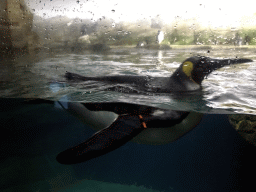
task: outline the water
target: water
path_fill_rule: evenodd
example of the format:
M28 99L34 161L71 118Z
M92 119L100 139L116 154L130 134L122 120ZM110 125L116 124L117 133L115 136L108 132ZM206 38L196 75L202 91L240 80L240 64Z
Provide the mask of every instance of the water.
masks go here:
M32 105L1 99L1 124L4 130L1 139L1 191L26 191L30 190L39 191L59 191L60 187L66 191L87 189L91 186L94 191L104 191L119 187L130 192L132 186L139 190L152 191L148 188L161 191L231 191L231 189L250 188L254 180L248 174L248 170L253 171L255 159L251 155L255 149L244 142L230 124L226 115L213 114L205 115L199 125L178 140L166 145L154 146L138 144L130 142L118 149L108 154L84 163L69 166L57 164L56 155L60 152L82 142L96 132L80 122L74 117L63 110L55 109L48 104ZM25 55L16 59L6 58L1 61L0 70L1 85L0 97L27 98L45 98L53 100L68 100L78 102L89 102L122 101L149 105L172 109L178 109L208 113L235 113L233 112L255 114L254 89L254 66L255 62L224 68L213 73L203 82L203 91L186 95L185 97L178 97L174 95L154 94L130 94L119 92L104 91L107 85L101 83L89 82L80 84L67 82L63 76L68 71L90 76L111 75L121 75L126 74L152 76L170 76L183 60L193 55L199 54L212 57L228 58L239 57L254 59L254 49L243 50L239 49L216 49L211 51L186 49L164 51L129 48L118 48L104 54L88 52L71 53L62 51L57 53L41 52L35 55Z
M153 50L130 48L114 48L105 53L95 53L87 51L75 52L70 52L62 50L53 52L43 51L35 55L25 55L15 59L6 58L2 60L0 76L1 80L0 91L0 97L27 98L44 98L54 100L67 100L77 102L96 102L119 101L147 105L170 109L175 109L200 112L205 113L237 113L256 114L255 89L255 78L256 72L255 62L225 67L214 72L205 79L202 84L203 88L202 92L190 93L182 97L169 94L159 94L147 93L131 94L126 91L122 92L105 91L109 86L100 82L95 82L71 83L66 81L64 77L65 72L68 71L87 76L128 75L152 76L157 77L170 76L186 58L196 55L201 55L216 58L244 58L255 59L255 49L241 48L237 47L229 48L223 48L219 47L211 49L209 54L207 49L190 49Z
M30 104L20 99L0 99L0 119L2 131L0 138L1 145L0 164L0 191L6 192L15 191L82 191L90 192L111 191L125 191L170 192L211 192L250 191L254 183L254 178L247 172L254 172L256 158L251 155L255 153L255 148L245 143L229 122L227 115L206 114L195 128L174 142L164 145L146 145L129 142L116 150L107 154L80 164L68 165L59 164L56 160L57 154L73 146L83 142L95 133L89 126L79 121L65 110L59 109L48 103Z

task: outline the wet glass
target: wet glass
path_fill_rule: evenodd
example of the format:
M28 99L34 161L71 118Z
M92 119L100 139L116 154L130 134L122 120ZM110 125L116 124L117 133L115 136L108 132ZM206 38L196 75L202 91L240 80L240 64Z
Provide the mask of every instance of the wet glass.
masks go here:
M188 100L183 100L180 106L180 99L173 99L172 95L157 95L131 94L124 92L118 92L105 91L107 87L100 82L86 82L82 84L68 84L63 77L66 71L74 72L87 76L122 75L170 76L180 64L187 58L194 55L199 55L217 58L245 58L254 59L254 33L251 21L254 17L244 13L231 19L221 10L211 4L191 4L194 9L175 11L171 14L161 6L165 1L159 2L159 6L151 11L146 10L138 13L140 4L131 8L135 11L134 15L125 9L127 3L117 3L113 1L106 3L102 1L78 1L70 3L55 1L21 1L17 3L10 1L7 6L1 3L2 13L2 28L6 31L2 35L2 49L5 54L2 59L2 79L0 97L43 98L57 100L67 95L66 99L77 102L125 101L140 104L146 104L165 108L176 109L183 105L182 110L206 112L219 112L224 111L253 114L255 110L254 91L254 68L252 63L230 66L219 70L213 73L203 81L203 97L194 96L194 105ZM52 91L50 87L53 82L58 83L61 89L57 92ZM220 14L216 18L206 10ZM195 10L200 10L200 15L195 14ZM218 19L220 15L224 16L222 20ZM153 2L150 6L154 6Z
M77 0L72 1L64 0L5 0L0 2L0 98L15 98L32 99L39 98L54 101L61 101L82 103L95 102L123 102L149 106L172 110L178 110L211 114L256 114L255 70L256 20L254 6L250 6L252 2L232 2L232 5L221 1L215 2L183 1L174 3L162 0L154 1L149 1ZM215 71L206 77L202 83L202 90L180 95L173 93L158 93L134 90L131 85L123 85L118 89L113 90L110 84L99 81L74 82L66 80L65 75L66 71L92 77L123 75L143 76L147 79L162 77L170 77L185 59L197 55L220 59L227 58L243 58L252 59L252 62L228 66ZM44 160L48 162L49 167L59 166L51 162L49 156L44 156ZM94 171L90 170L92 175L98 175ZM40 147L40 142L46 143L40 140L36 145ZM71 179L73 183L79 182ZM20 114L17 110L14 114ZM55 181L51 180L53 186ZM70 169L73 175L74 170Z

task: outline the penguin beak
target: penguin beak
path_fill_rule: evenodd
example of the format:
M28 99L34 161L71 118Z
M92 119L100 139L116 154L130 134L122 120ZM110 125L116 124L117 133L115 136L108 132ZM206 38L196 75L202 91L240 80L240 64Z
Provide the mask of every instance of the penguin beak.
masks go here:
M254 60L248 59L242 59L244 58L238 59L216 59L207 58L200 60L200 62L196 64L196 65L193 69L192 74L191 72L192 78L196 83L201 84L204 78L208 75L213 71L223 67L225 66L237 64L251 62Z
M246 59L240 58L242 59L211 59L209 63L210 63L209 68L210 66L211 71L213 71L228 65L229 65L244 63L250 62L254 61L250 59Z

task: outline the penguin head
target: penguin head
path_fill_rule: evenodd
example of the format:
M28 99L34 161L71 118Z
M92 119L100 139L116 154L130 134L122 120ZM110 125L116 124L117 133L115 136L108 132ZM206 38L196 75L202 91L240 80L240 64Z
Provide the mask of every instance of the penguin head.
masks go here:
M177 72L182 73L184 74L194 82L200 85L206 76L208 75L213 71L228 65L237 64L241 63L252 62L252 60L250 59L212 59L208 57L199 56L195 56L187 59L183 62Z

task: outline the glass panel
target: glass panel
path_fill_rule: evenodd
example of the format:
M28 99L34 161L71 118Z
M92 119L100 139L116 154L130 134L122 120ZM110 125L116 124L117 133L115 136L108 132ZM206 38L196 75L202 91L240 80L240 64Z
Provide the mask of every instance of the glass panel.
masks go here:
M0 121L2 128L0 190L5 191L157 191L250 191L243 189L250 186L251 177L247 170L253 171L254 163L252 143L255 145L255 121L256 108L255 73L256 18L255 3L246 0L229 2L221 1L176 1L160 0L156 1L85 0L0 0ZM82 163L68 166L58 163L56 157L61 152L82 143L98 131L111 126L120 117L135 115L137 121L124 121L124 125L132 129L134 124L145 127L157 117L160 123L155 123L156 128L145 130L130 142L112 152ZM164 123L174 117L166 115L174 110L189 112L189 119L185 118L175 127L163 128ZM96 103L105 104L110 102L116 111L108 112L104 111L96 112L85 107L85 103ZM133 112L126 112L129 104L135 106ZM114 129L113 138L118 138L119 132ZM108 135L101 140L107 141L112 138ZM144 114L148 119L143 122Z

